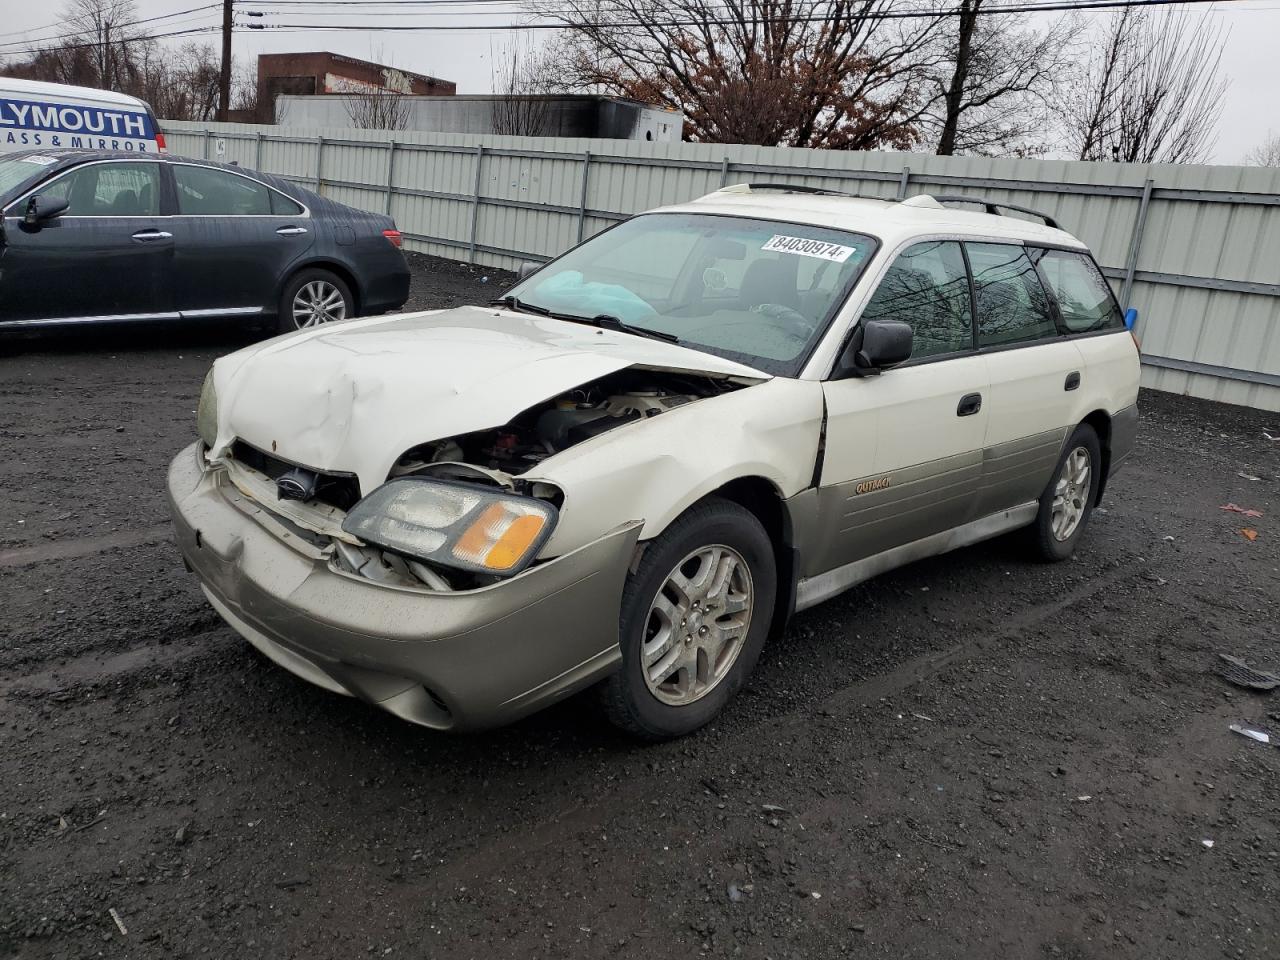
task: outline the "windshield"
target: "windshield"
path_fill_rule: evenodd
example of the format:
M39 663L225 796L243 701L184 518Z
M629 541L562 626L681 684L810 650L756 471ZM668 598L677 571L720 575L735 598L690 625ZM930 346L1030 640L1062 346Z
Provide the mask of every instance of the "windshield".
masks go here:
M672 336L680 343L776 374L795 376L877 244L868 236L809 225L702 214L648 214L631 219L577 247L516 286L510 293L526 307L586 319L609 316L627 325Z
M0 158L0 198L4 198L12 190L29 179L47 170L57 162L56 157L35 155L13 158Z

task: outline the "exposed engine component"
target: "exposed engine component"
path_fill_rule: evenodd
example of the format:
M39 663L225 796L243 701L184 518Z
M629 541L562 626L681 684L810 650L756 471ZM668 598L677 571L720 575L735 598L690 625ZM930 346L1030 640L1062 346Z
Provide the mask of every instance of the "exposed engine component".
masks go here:
M554 454L618 427L667 412L698 399L737 389L739 384L695 375L686 376L628 369L593 382L527 410L502 427L424 444L405 452L391 472L391 477L415 473L431 463L460 462L519 475Z

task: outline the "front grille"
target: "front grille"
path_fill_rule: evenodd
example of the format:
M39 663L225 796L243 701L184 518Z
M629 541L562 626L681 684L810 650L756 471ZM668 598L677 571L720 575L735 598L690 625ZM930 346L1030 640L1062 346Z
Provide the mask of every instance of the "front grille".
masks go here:
M361 497L358 479L354 474L318 471L314 471L319 478L314 499L347 512ZM274 481L284 474L301 466L266 453L239 439L232 444L231 454L233 458L245 466L262 474Z

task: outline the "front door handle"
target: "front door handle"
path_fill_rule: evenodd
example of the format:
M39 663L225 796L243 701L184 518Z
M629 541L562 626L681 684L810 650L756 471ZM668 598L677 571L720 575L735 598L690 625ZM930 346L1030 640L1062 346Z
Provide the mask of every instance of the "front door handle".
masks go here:
M132 239L142 242L147 242L166 239L172 239L172 233L153 229L146 229L133 234Z
M1066 377L1064 384L1064 391L1072 391L1077 389L1080 385L1081 381L1081 377L1079 371L1071 371Z
M980 411L982 403L982 397L980 393L970 393L961 398L957 407L957 416L963 417L974 415Z
M276 229L276 233L281 236L291 236L305 234L308 232L306 228L297 226L287 226Z

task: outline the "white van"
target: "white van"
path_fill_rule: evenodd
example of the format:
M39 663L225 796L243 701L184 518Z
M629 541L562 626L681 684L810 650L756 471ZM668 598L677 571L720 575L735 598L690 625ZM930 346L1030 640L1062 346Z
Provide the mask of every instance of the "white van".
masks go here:
M60 148L131 151L141 153L164 152L165 142L154 113L145 101L115 92L74 86L0 77L0 154L31 148Z

